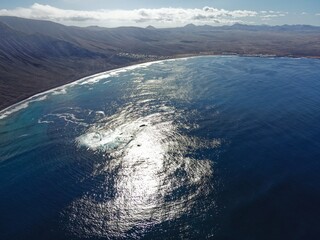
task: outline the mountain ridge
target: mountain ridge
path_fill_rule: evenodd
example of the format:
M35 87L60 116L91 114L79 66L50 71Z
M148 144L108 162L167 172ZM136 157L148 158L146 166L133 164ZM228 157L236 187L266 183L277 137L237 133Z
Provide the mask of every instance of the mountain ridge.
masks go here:
M0 109L4 108L37 93L72 81L91 74L142 62L171 58L179 56L214 54L268 55L302 57L311 57L320 58L320 27L301 25L288 25L278 26L237 24L230 26L222 26L218 27L209 25L197 26L193 24L177 28L155 28L151 26L147 28L131 27L106 28L94 26L84 28L64 25L48 21L2 16L0 20Z

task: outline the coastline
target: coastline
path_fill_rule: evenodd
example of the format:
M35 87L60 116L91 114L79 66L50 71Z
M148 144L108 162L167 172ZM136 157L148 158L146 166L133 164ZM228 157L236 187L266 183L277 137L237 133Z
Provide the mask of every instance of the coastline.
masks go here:
M42 97L45 98L47 94L52 93L56 91L61 91L68 87L84 82L89 79L95 78L109 74L114 72L128 70L141 67L166 61L170 61L178 59L197 57L202 57L200 56L190 56L186 57L178 57L159 60L154 61L136 62L126 66L120 67L97 73L87 76L84 77L56 87L51 88L47 90L33 95L15 103L3 109L0 109L0 120L5 118L11 114L20 110L24 108L28 107L28 103L34 102L37 101L42 101L36 98Z
M158 63L167 61L171 61L181 59L186 59L200 57L211 57L209 56L216 57L245 57L268 58L280 58L303 59L319 59L320 61L320 56L305 56L281 55L259 54L249 54L227 53L223 54L205 53L201 53L197 54L179 54L177 55L164 57L164 58L159 60L145 61L141 61L133 62L125 66L115 68L100 72L80 78L59 86L55 87L49 89L35 94L28 97L0 110L0 120L5 118L11 114L20 110L24 108L28 107L28 103L38 101L37 98L42 96L44 97L51 92L60 91L64 90L67 87L78 84L85 81L89 79L96 78L108 74L119 71L129 70ZM18 106L25 104L24 106L20 107Z

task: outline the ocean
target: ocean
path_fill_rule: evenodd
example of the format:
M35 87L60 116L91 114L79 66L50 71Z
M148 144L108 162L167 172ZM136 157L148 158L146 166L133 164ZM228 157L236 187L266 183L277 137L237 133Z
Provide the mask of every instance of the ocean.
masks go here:
M213 239L319 239L320 231L320 61L315 59L223 56L203 56L146 63L101 73L37 95L10 107L0 112L0 239Z

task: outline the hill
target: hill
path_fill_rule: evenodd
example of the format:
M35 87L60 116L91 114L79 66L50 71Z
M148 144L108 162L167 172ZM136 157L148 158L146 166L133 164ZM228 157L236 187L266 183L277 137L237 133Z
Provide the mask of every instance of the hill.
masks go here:
M300 25L268 26L264 25L256 26L237 24L230 26L215 27L206 25L198 26L191 24L184 27L176 28L159 29L151 26L144 28L131 27L105 28L94 26L83 28L78 27L66 26L48 21L44 21L1 16L0 24L0 110L16 102L26 98L34 94L75 80L88 75L107 70L140 62L155 60L187 55L220 54L232 54L255 55L265 54L279 56L308 57L320 57L320 27Z

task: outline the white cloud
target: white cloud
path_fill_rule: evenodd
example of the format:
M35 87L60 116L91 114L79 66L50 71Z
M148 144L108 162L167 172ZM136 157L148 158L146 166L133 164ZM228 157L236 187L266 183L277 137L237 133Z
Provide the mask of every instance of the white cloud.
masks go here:
M113 10L103 9L94 11L68 10L57 8L52 6L35 3L30 8L18 8L10 10L4 9L0 9L0 15L7 15L35 19L50 20L65 24L82 26L93 25L97 25L111 27L125 25L130 25L145 26L151 24L159 27L174 26L181 26L188 23L217 25L226 24L231 24L237 22L252 22L252 19L257 18L264 19L266 18L283 16L287 13L271 11L260 11L260 12L245 10L235 10L231 11L223 9L219 9L211 7L197 8L191 8L187 9L181 8L168 8L146 9L122 10Z

